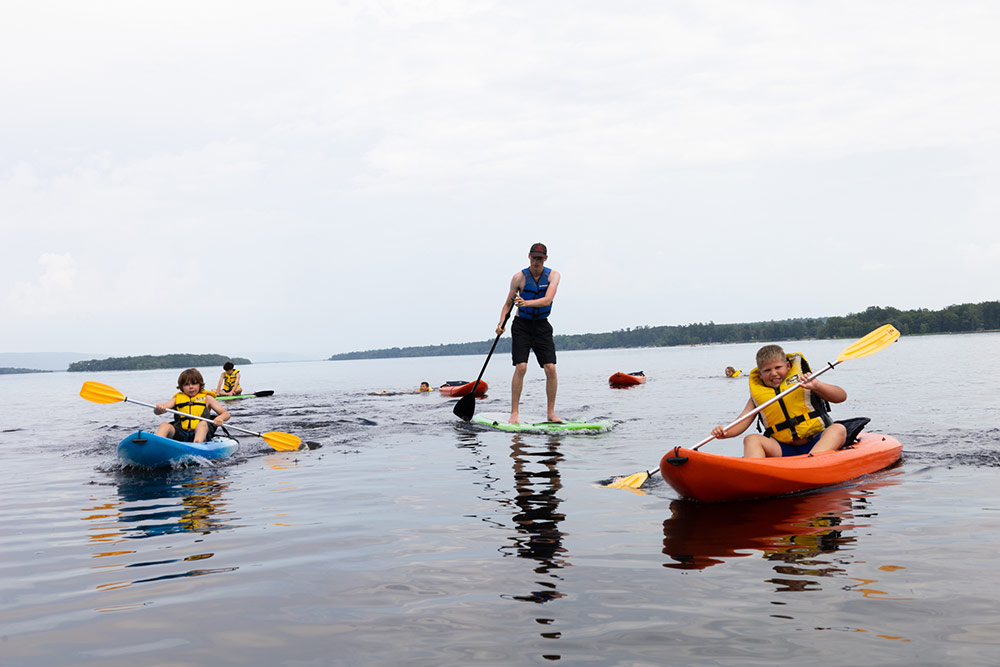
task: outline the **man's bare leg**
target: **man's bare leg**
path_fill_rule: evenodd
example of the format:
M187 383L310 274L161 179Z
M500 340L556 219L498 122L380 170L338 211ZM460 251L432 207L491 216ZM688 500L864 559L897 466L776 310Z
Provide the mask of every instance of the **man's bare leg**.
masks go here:
M554 410L558 384L556 368L555 364L545 364L543 367L546 377L547 416L547 421L552 422L561 422L562 420L555 414Z
M511 383L511 411L509 423L514 424L519 423L519 403L527 367L527 362L515 365L514 371Z

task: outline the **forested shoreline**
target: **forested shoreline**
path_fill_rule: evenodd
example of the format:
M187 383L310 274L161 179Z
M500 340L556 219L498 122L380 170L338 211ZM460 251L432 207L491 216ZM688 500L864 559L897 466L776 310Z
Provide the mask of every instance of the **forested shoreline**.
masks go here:
M0 375L11 374L20 374L39 373L52 372L49 371L38 369L21 368L9 367L0 367Z
M911 310L872 306L860 313L820 318L806 318L731 324L699 323L674 326L643 326L604 333L568 335L555 335L557 350L573 350L669 346L816 339L857 338L886 323L892 324L904 335L981 332L1000 329L1000 300L954 305L940 310L917 309ZM486 341L360 351L332 355L328 360L339 360L487 354L493 342L491 338ZM510 337L505 335L497 345L496 352L510 352Z
M209 366L222 366L227 360L239 365L248 365L252 363L249 359L213 354L168 354L166 355L151 355L120 357L113 357L97 360L88 360L71 363L67 370L71 372L84 372L130 370L141 370L204 367Z

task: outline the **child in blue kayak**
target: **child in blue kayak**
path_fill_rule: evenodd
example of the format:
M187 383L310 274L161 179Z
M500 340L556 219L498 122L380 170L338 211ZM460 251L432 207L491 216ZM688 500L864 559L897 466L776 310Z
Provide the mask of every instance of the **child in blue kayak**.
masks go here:
M216 395L227 396L234 396L242 394L242 388L240 384L240 370L235 368L232 361L226 361L223 366L223 371L217 384Z
M157 404L153 411L160 416L168 410L174 410L197 417L210 418L213 411L217 414L211 422L174 415L174 422L161 422L156 435L184 442L205 442L213 437L216 429L230 418L230 414L222 404L215 399L215 392L206 391L203 377L197 369L191 368L181 372L178 379L178 392L167 402Z
M847 399L846 391L838 386L810 378L809 366L803 355L796 353L786 354L779 345L765 345L756 354L757 367L752 370L749 377L750 396L740 416L747 415L790 387L801 387L768 405L759 413L764 429L763 434L754 433L744 437L744 458L754 458L790 456L838 449L844 444L847 433L843 424L832 423L827 413L830 403L840 403ZM712 434L715 438L724 439L742 434L754 420L751 416L726 431L722 425L714 427Z

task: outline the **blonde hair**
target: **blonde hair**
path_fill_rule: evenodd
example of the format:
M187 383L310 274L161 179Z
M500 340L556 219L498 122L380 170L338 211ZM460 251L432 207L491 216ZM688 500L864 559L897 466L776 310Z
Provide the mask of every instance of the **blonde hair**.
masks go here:
M178 379L178 384L177 388L182 391L185 384L190 384L195 383L199 384L199 391L203 391L205 384L202 374L196 368L190 368L181 372Z
M782 347L778 345L771 344L761 347L756 354L756 359L757 367L759 368L766 364L767 362L777 360L786 360L786 355Z

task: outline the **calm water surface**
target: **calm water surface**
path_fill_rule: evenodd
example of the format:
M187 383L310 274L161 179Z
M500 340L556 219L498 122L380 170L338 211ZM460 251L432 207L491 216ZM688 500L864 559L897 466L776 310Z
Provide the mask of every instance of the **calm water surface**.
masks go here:
M452 416L453 399L411 392L419 383L476 378L484 357L258 364L242 369L247 390L274 389L275 396L231 404L234 424L257 431L288 431L324 445L314 451L278 452L247 436L235 460L156 473L124 469L115 461L115 445L130 432L159 422L149 409L131 404L95 405L78 397L83 380L105 381L135 400L154 403L171 395L178 371L0 376L0 460L5 511L0 520L0 663L13 665L394 664L511 665L515 664L838 665L996 665L1000 654L1000 575L995 564L1000 545L1000 407L1000 334L906 338L875 356L846 362L824 377L849 391L836 417L868 416L871 430L892 433L905 445L902 465L846 486L793 497L726 505L686 503L658 480L642 493L603 488L601 481L653 467L669 446L693 444L736 416L747 396L746 381L723 378L724 366L751 367L756 344L561 353L558 412L565 418L613 419L615 430L596 436L515 435L474 430ZM508 410L510 360L498 355L485 373L491 389L478 411ZM544 380L538 367L529 368L521 417L544 414ZM787 343L816 364L833 360L852 340ZM612 372L645 370L648 384L623 391L606 386ZM739 441L706 444L709 451L738 455ZM219 369L201 369L214 382Z

